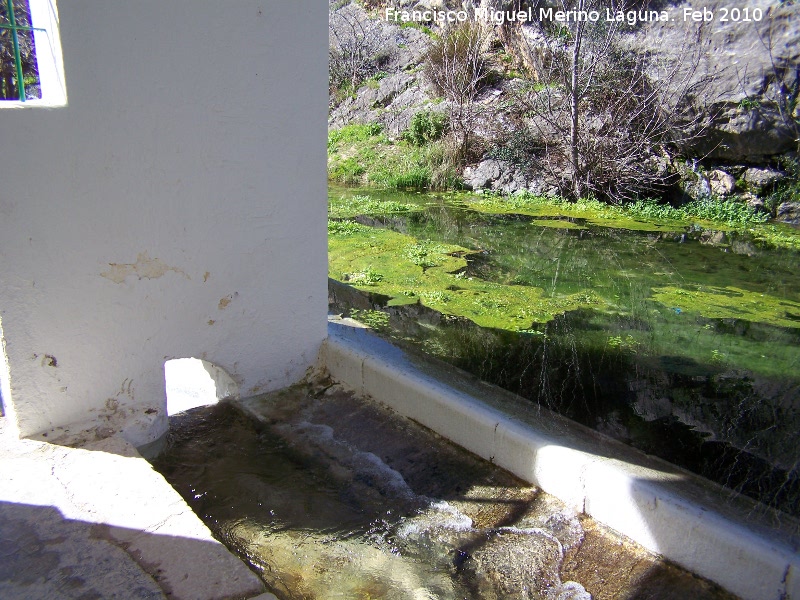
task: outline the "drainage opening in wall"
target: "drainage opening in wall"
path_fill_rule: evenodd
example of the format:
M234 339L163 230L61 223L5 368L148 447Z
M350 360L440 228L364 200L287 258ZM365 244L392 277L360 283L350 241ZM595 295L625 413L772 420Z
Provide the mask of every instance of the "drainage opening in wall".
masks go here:
M206 360L195 358L179 358L166 361L164 366L167 401L167 412L169 416L198 407L216 404L219 400L237 398L239 393L237 384L224 369Z

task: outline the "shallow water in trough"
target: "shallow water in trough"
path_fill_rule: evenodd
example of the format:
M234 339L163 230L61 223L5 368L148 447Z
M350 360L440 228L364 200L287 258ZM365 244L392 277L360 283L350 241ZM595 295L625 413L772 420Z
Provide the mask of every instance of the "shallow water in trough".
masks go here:
M223 542L241 555L281 599L353 598L450 599L540 598L550 600L577 600L586 598L723 599L730 597L713 585L657 560L654 556L565 507L562 503L370 400L359 399L335 386L311 391L299 387L240 402L239 409L229 405L197 409L172 418L168 450L154 463Z

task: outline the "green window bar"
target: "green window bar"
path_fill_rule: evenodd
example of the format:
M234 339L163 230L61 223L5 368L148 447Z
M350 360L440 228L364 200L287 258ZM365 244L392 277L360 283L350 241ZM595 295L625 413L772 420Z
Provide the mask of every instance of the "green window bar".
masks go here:
M45 31L44 29L28 26L18 25L13 4L13 0L0 0L5 2L7 11L8 23L0 23L0 29L10 30L11 34L13 50L13 57L16 75L16 85L20 102L26 102L26 94L24 77L23 72L23 64L20 49L19 31L28 31L32 33L35 31Z

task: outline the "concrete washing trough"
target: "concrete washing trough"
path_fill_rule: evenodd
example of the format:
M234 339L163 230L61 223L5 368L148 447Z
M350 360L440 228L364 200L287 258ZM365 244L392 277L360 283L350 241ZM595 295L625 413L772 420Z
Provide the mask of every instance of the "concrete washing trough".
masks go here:
M644 547L746 599L800 599L800 523L794 518L778 513L664 461L631 448L537 406L532 410L529 402L449 366L399 350L348 319L332 318L320 361L334 379L363 394L377 398L395 410L564 501L568 505L627 536Z
M651 551L747 600L800 598L799 524L793 519L770 511L663 461L645 455L530 403L434 360L404 352L350 320L332 317L316 368L316 376L326 375L341 388L373 399L508 472ZM88 442L78 434L80 448L14 438L0 418L0 598L113 597L209 599L228 598L272 598L260 579L216 539L180 496L130 445L118 436ZM252 400L235 401L236 406L255 417Z

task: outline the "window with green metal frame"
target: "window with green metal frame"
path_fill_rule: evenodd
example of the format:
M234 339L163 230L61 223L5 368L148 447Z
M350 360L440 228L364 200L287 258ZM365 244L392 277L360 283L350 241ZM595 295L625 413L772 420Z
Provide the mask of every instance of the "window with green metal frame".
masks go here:
M31 12L28 0L0 0L0 100L24 101L42 97L36 54L34 35L36 29L32 27Z

